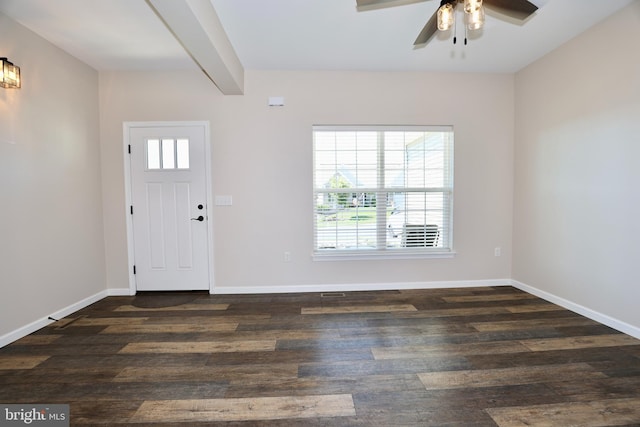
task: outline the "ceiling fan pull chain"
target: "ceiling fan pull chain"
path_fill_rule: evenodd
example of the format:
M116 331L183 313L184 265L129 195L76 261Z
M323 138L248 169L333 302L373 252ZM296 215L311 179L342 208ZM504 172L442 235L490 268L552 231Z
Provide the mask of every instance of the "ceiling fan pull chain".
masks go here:
M457 41L457 19L454 18L454 23L453 40L453 44L455 45ZM455 10L454 11L455 13Z
M467 43L467 26L465 26L465 33L464 44L466 47Z

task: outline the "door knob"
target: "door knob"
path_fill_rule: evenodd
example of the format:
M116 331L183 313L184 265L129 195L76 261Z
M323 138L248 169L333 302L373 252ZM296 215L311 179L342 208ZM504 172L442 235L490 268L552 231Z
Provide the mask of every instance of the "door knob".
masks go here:
M196 218L191 218L191 220L193 220L200 221L200 222L204 221L204 216L201 215Z

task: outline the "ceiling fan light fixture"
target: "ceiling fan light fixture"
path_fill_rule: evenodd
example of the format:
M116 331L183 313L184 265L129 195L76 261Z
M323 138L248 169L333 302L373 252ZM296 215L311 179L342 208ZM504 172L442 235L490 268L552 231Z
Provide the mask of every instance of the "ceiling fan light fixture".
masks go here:
M448 2L443 1L437 12L437 24L438 30L443 31L449 30L453 26L455 10L453 4Z
M465 13L465 22L467 29L472 31L480 29L484 26L485 18L484 7L481 6L480 8L470 13Z
M481 0L464 0L464 11L467 13L472 13L477 11L482 8L483 1Z

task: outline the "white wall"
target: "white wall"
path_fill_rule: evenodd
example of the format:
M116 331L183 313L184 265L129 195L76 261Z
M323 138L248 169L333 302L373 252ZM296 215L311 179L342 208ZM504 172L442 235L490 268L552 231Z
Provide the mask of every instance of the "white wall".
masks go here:
M637 265L640 260L640 85L640 2L636 1L610 18L518 73L516 77L516 126L513 278L527 285L613 319L618 322L640 328L640 270Z
M128 288L122 141L122 121L171 120L207 120L211 121L213 180L214 194L233 195L234 206L213 208L215 236L215 282L218 289L254 289L267 291L284 286L293 291L304 285L366 284L505 279L511 276L512 169L514 80L512 75L403 73L247 71L244 96L223 96L198 70L183 76L178 72L101 72L100 80L104 206L108 288ZM453 125L455 129L455 179L454 244L457 255L454 259L312 262L312 150L311 129L313 124L416 124ZM278 108L266 106L268 96L283 96L287 105ZM291 252L293 262L283 263L283 251ZM494 249L502 246L502 257L494 257Z
M0 13L0 52L21 67L23 87L18 90L0 89L0 346L4 335L37 321L106 289L100 175L98 93L98 77L97 72Z

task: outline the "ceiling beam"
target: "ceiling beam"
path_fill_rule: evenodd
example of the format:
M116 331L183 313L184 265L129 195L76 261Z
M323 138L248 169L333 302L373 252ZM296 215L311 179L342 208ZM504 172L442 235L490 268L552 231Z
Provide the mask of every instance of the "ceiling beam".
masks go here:
M231 44L210 0L146 0L150 6L182 45L187 52L207 76L220 90L224 95L236 95L243 94L244 88L244 69Z

